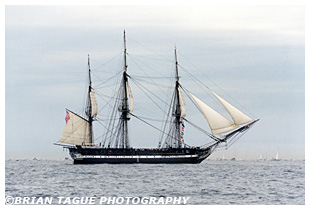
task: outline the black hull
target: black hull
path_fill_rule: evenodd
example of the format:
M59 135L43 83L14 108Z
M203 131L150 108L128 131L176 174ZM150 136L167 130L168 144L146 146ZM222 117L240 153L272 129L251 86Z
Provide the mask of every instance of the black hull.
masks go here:
M138 164L136 163L145 164L196 164L200 163L210 155L212 150L209 148L202 149L200 148L180 148L158 149L127 149L107 148L85 147L68 147L71 156L75 164L101 164L105 163L112 164Z

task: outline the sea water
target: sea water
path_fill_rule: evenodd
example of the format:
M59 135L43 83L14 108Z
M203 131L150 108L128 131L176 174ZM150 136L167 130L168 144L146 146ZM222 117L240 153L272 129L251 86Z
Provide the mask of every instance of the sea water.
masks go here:
M292 204L305 204L305 162L300 160L292 161L224 161L206 160L200 164L123 164L75 165L70 160L7 160L5 167L5 196L11 198L19 198L51 199L51 204L58 204L58 197L83 199L92 198L113 197L117 198L134 197L142 198L147 197L157 198L180 197L189 198L186 204L218 205L229 204Z

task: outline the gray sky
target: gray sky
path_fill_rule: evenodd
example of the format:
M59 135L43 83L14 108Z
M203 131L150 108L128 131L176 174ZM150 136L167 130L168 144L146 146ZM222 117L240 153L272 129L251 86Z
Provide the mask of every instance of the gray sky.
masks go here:
M53 145L61 136L65 122L65 108L69 108L77 112L81 111L83 105L87 63L87 54L91 54L92 68L97 69L97 75L108 75L117 71L119 66L99 67L113 57L122 51L122 32L126 28L128 39L128 51L131 58L147 57L145 66L152 66L161 74L171 76L171 62L159 60L151 60L146 50L145 46L172 62L175 43L179 53L179 63L198 77L202 71L205 76L200 79L215 91L253 117L261 118L259 122L229 150L215 152L211 158L224 157L230 158L235 154L240 158L258 158L262 154L270 158L274 157L278 148L280 158L304 159L305 125L305 81L305 43L304 8L297 6L283 6L278 6L6 6L5 23L6 48L5 54L6 128L6 158L62 158L69 155L62 148ZM148 133L139 132L143 127L131 125L132 146L151 147L157 146L158 134L151 141ZM195 92L203 95L202 91L187 79L188 75L181 70L181 80ZM190 130L186 140L191 145L204 145L204 139L193 139ZM129 63L129 73L140 74L136 65ZM137 88L133 87L134 100L143 102ZM153 69L145 69L153 76ZM169 81L162 80L161 85ZM193 67L189 61L198 68Z

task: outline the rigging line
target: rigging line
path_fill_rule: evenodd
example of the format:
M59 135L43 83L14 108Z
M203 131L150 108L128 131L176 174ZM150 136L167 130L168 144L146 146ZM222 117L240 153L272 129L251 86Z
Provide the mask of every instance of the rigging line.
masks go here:
M189 96L190 91L186 89L186 88L179 84L179 86L184 92L184 94L185 92L187 96L194 105L195 105L197 104L193 101L192 97Z
M110 91L110 93L115 95L115 89L116 89L115 87L116 83L110 85L108 85L104 87L96 88L96 93L99 93L97 94L104 96L102 97L106 97L110 98L114 96L107 95L107 92Z
M105 97L109 98L108 102L98 111L100 112L102 110L108 105L112 107L112 105L110 105L110 101L111 103L112 99L119 100L121 100L116 97L116 96L118 93L118 91L113 90L114 94L113 96L109 96L101 93L99 92L97 92L97 94L103 97ZM112 84L115 85L117 84Z
M159 77L154 76L150 77L152 76L143 76L135 75L131 75L132 77L139 78L148 78L163 79L171 79L176 77L162 76L157 76Z
M116 66L118 65L113 65L115 66L107 66L104 68L103 69L105 70L100 71L96 71L96 73L102 75L103 74L108 75L106 74L111 74L112 69L113 71L117 71L120 69Z
M238 134L237 134L230 140L226 146L228 147L226 148L229 148L238 140L244 135L244 133L240 135Z
M255 118L259 118L257 117L255 116L257 115L253 115L255 114L251 112L245 107L237 100L235 98L228 94L220 87L212 80L203 73L205 72L203 72L196 66L184 56L179 52L180 55L187 61L196 69L206 78L211 82L225 94L233 100L249 113L255 117ZM206 85L205 85L199 80L203 85L209 89Z
M120 121L118 121L117 125L113 127L110 133L110 136L109 138L110 139L106 138L105 137L104 144L106 144L107 139L108 140L108 144L109 146L115 144L116 140L117 142L119 137L120 131L119 133L120 127ZM115 136L115 138L112 137Z
M107 84L102 83L94 86L95 88L93 89L101 90L99 89L104 89L114 87L115 86L115 82L111 82L113 83ZM105 92L107 92L106 90Z
M134 77L135 79L143 83L147 83L149 85L153 85L157 87L170 88L174 88L170 86L169 85L165 85L158 83L151 84L151 83L146 80L141 79L136 77L135 75ZM131 77L133 78L132 74Z
M169 128L167 133L172 134L172 135L166 137L164 143L164 144L169 145L173 145L173 140L176 141L179 139L176 139L176 131L174 121L171 121L171 123L169 127L167 128Z
M179 66L189 74L193 77L191 78L193 78L203 85L205 87L209 89L210 88L206 86L208 85L205 85L202 81L197 78L192 74L184 67L179 64ZM197 67L192 64L196 69L200 71L201 74L202 74L208 79L203 72L201 72ZM189 61L186 59L190 64L191 64L190 61ZM180 54L179 52L178 54Z
M104 124L99 121L97 121L99 124L103 126L106 130L106 132L109 132L113 134L114 136L113 131L114 130L111 130L104 125ZM106 134L104 134L100 136L101 138L102 137ZM98 137L98 138L99 138L100 137Z
M149 92L150 93L161 101L165 104L168 105L166 102L167 101L165 101L155 94L149 90L141 84L135 79L131 77L128 77L138 86L139 85Z
M215 136L214 136L203 129L197 125L189 121L185 118L182 118L191 125L199 130L203 133L211 138L217 142L221 141L221 139L220 139Z
M111 96L98 92L96 92L96 95L98 95L102 97L103 98L109 98L110 100L112 99L121 100L119 99L116 97L115 98L116 94L113 95L115 96Z
M118 104L117 106L118 100L115 100L115 101L111 114L111 119L115 119L117 114L117 110ZM115 128L115 126L116 120L113 120L109 121L108 125L108 129L112 127ZM117 90L118 98L120 98L120 93L121 95L120 89L120 87L118 91ZM108 133L106 133L105 138L105 143L108 138ZM111 133L109 137L110 141L109 142L111 141L112 137Z
M203 88L204 87L208 89L209 90L211 89L207 86L201 81L192 74L182 66L180 64L179 66L181 67L179 68L183 70L191 76L189 77L192 77L194 81L203 91L205 94L205 89L203 89ZM211 97L211 96L207 94L214 102L219 103L218 99L217 101L215 97ZM201 84L202 85L204 86L202 87Z
M167 127L168 126L168 122L172 122L170 123L174 122L169 120L169 119L171 115L171 110L173 113L172 107L174 103L175 97L171 97L170 104L168 108L168 111L164 113L166 115L166 119L164 124L162 124L163 128L164 131ZM160 138L159 141L159 146L162 146L163 142L163 138L164 134L162 132L162 135L158 137ZM167 97L168 99L168 94L166 95ZM170 130L169 131L170 133Z
M108 106L106 105L110 103L112 99L114 99L118 100L119 99L115 97L116 93L112 96L107 95L102 93L98 91L97 91L94 93L102 98L108 98L108 100L106 104L104 105L105 106L103 107ZM101 111L103 108L100 109L100 110Z
M136 79L131 78L132 81L140 88L151 101L154 102L155 105L164 112L166 113L166 111L161 108L147 93L141 88L141 86L144 87L141 85L136 81L134 80ZM164 103L168 105L168 104L157 96L151 92L152 96L153 95ZM150 92L147 88L146 90L149 92Z
M115 107L116 105L116 104L119 100L120 102L120 89L119 84L118 86L120 80L121 74L119 74L118 77L115 77L115 81L114 86L113 88L108 88L112 90L113 95L112 97L116 100L115 103ZM111 98L109 102L113 100Z
M228 149L230 147L238 140L244 135L246 135L244 134L250 130L251 129L248 129L246 130L241 133L242 132L236 133L238 134L234 137L238 137L235 139L233 139L229 141L229 144Z
M111 77L107 79L96 85L96 87L97 87L108 82L119 75L122 71L120 71L116 73ZM93 76L94 74L97 78L101 78L100 77L93 73Z
M165 120L154 119L146 117L138 116L139 117L143 119L154 121L159 122L164 122Z
M95 78L99 79L100 81L101 79L97 74L92 71L91 70L92 78L92 83L94 83L94 78L93 76L95 76Z
M109 103L111 103L113 99L119 100L116 98L113 97L115 96L111 97L110 98L104 106L100 108L99 112L100 112L104 109L105 109L108 104L110 107L114 107Z
M150 72L156 72L158 74L163 76L164 77L168 75L163 75L163 73L159 71L155 68L146 63L143 62L139 60L136 61L136 59L134 59L130 54L129 57L133 62L135 64L140 68L140 70L144 72L145 74L145 75L149 76L140 65L142 65L146 66L147 69L151 69L152 71Z
M146 59L158 60L158 61L173 62L169 60L167 59L169 58L164 59L160 58L157 58L153 56L150 54L152 57L144 55L137 53L132 53L130 54L136 57L140 57Z
M108 78L108 79L104 81L102 78L99 82L98 80L94 82L97 83L93 86L97 89L101 89L101 90L106 88L110 88L110 90L114 90L113 89L112 87L117 84L119 83L115 80L115 78L119 78L120 76L119 74L118 76L118 72L117 74L113 76ZM106 90L105 92L107 92Z
M127 36L127 38L128 38L138 44L152 52L156 55L163 58L165 60L169 62L173 62L174 61L167 59L169 58L162 56L164 55L159 54L153 50L147 47L139 42L132 38Z
M136 106L135 111L135 113L139 113L141 112L148 115L149 116L158 117L158 114L154 112L150 112L150 109L144 108L146 107L139 105L141 104L136 103L135 108Z
M107 128L107 130L111 130L110 132L106 132L105 137L103 137L103 144L105 145L108 140L108 145L115 144L113 143L117 140L112 141L115 135L115 138L118 138L115 133L118 131L119 124L118 122L116 126L117 117L117 113L118 101L120 100L120 96L121 92L120 91L120 86L119 89L117 83L115 83L115 86L113 90L115 94L114 94L113 98L117 97L114 103L114 106L111 105L110 104L110 101L112 101L112 99L107 103L111 106L112 106L111 117L109 117L113 120L108 121ZM119 77L115 77L116 81L120 79L120 74ZM103 106L102 110L104 108Z
M152 83L157 84L152 80L154 79L150 79L152 78L145 72L143 68L141 68L135 60L130 56L129 57L138 67L152 82ZM163 93L163 89L162 91L159 87L158 89Z
M104 121L105 122L106 121L120 119L118 118L113 118L115 119L109 118L105 118L107 119L101 118L96 118L96 121Z
M114 56L109 60L103 64L102 64L99 66L93 69L94 70L96 70L104 66L110 62L118 57L120 57L122 54L122 52L119 52L118 54ZM98 62L96 60L90 59L93 61Z
M220 149L225 148L226 150L230 148L237 140L241 138L244 134L243 134L238 137L238 133L237 135L236 133L230 141L227 142L226 140L226 145L222 146L219 146ZM227 143L229 142L229 144Z
M184 56L183 55L183 54L179 52L180 55L187 61L196 69L206 78L213 83L213 84L224 92L219 86L205 75L204 72L201 71L200 68L199 68L196 66ZM209 89L206 85L199 80L197 79L199 82Z
M94 142L95 142L104 136L105 134L102 135L94 138Z
M159 131L167 135L168 136L172 137L173 139L174 137L167 133L166 133L160 129L154 126L146 121L135 115L131 113L128 113L131 115L136 118L140 120L146 124Z
M216 144L220 145L220 143L223 143L221 142L216 142L215 144L214 140L213 142L210 142L205 144L199 147L202 148L210 147Z
M161 89L160 91L165 95L167 99L171 98L168 96L170 93L169 89L173 89L171 82L170 81L170 85L169 86L157 84L153 81L154 85L155 84L159 89L161 85L162 86L166 88L167 89L167 93L164 93ZM146 81L141 79L135 78L135 79L143 82L147 82ZM175 75L174 77L172 76L166 78L175 78ZM167 113L165 112L163 112L164 117ZM151 78L151 77L147 75L147 77ZM151 84L149 83L149 85L153 85ZM161 128L163 126L162 124ZM144 73L146 74L145 71ZM161 137L160 135L159 137Z
M245 133L250 129L248 129L243 132L244 133L239 132L235 134L231 137L229 138L231 139L224 141L227 142L226 146L223 146L219 148L224 148L228 149L237 141L242 137L244 137L242 136L246 134Z
M110 98L105 105L100 108L98 112L99 112L99 113L109 105L111 109L112 108L113 110L114 107L111 103L114 98L117 102L119 99L114 96L111 97L108 98Z

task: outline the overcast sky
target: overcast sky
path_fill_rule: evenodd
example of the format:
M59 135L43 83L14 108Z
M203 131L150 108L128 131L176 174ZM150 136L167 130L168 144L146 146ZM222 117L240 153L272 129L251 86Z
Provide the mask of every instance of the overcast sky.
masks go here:
M179 53L179 63L198 76L203 72L202 81L229 101L253 117L260 118L259 122L229 150L216 152L211 158L224 157L231 158L235 153L238 158L258 158L262 154L270 158L274 157L278 148L280 158L304 159L305 139L305 53L305 37L304 6L279 6L5 6L5 25L6 47L5 51L6 131L6 158L63 158L69 155L60 148L52 144L60 138L64 125L65 107L79 112L83 105L86 72L87 68L87 55L90 54L94 68L103 64L122 51L122 41L123 29L127 30L129 55L140 56L144 50L141 46L145 46L172 61L175 44ZM131 137L133 146L157 147L158 135L154 142L145 140L148 135L139 133L140 126L132 127ZM181 70L181 79L195 91L194 84L187 80L188 75ZM163 72L158 72L165 74L173 68L160 61ZM184 139L195 146L197 140L187 136L190 140ZM136 94L133 87L134 100L141 96ZM135 72L135 68L129 66L129 72ZM196 68L189 64L189 59ZM197 144L202 144L202 138ZM155 61L148 61L154 65Z

